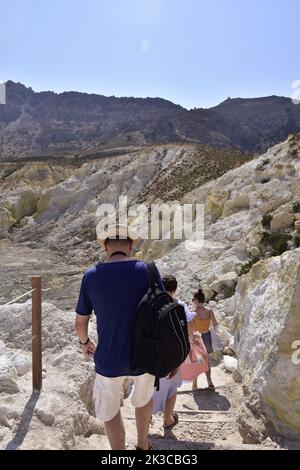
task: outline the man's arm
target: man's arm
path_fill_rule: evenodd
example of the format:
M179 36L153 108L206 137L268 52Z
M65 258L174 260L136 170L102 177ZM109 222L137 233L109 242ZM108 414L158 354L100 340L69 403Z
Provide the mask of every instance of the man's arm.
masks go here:
M83 277L81 284L79 296L76 308L76 312L75 329L81 343L87 342L87 344L82 344L81 346L84 352L88 355L93 355L95 351L96 347L93 341L88 341L88 326L91 313L92 315L93 307L90 299L88 285L87 286L88 279L88 273L86 272Z
M77 314L76 316L75 325L76 332L79 339L82 343L86 342L88 338L88 326L90 318L90 315L81 315Z
M89 339L88 334L88 326L90 318L90 315L82 315L78 314L76 315L75 326L76 332L81 343L84 343ZM94 342L90 340L86 343L88 344L81 345L81 346L86 355L92 356L96 350L96 346Z
M87 342L86 344L82 344L81 347L84 353L88 355L89 356L93 356L96 350L96 346L94 342L94 341L89 340L89 327L90 315L78 315L78 313L77 313L75 322L75 326L76 332L80 342L83 343Z

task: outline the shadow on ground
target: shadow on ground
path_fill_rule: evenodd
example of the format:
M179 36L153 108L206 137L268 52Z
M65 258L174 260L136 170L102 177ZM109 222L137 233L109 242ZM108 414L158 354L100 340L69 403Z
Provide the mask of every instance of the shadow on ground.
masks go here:
M18 425L16 434L10 442L6 446L5 450L16 450L20 447L24 440L28 431L31 422L35 407L40 395L38 392L33 392L31 396L27 402L24 408L20 421Z
M193 393L193 398L199 410L210 411L208 410L215 411L226 411L231 408L231 404L227 398L216 391L208 390L199 390L194 392Z

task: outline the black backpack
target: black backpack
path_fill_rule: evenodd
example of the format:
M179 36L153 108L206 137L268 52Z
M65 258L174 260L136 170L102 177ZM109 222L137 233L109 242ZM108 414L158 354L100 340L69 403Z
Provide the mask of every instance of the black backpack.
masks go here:
M149 289L138 305L134 326L134 331L132 357L132 367L141 369L157 378L161 378L167 376L170 372L179 367L186 358L190 350L186 317L184 307L175 300L166 292L161 290L157 283L157 272L155 264L152 262L147 264L149 284Z

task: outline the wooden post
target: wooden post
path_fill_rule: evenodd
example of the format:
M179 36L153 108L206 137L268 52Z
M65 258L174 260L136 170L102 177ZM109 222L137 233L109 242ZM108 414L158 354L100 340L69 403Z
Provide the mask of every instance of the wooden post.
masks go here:
M41 276L36 276L32 278L32 289L35 289L32 293L32 383L34 392L40 392L42 388L42 327L41 316L42 310L41 287Z

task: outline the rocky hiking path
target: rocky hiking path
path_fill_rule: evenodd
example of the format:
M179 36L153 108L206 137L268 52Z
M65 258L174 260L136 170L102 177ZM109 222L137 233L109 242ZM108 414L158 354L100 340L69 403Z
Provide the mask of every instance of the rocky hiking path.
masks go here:
M179 423L171 430L164 431L162 416L158 414L153 417L150 429L150 441L153 445L155 450L214 450L265 449L275 449L278 445L272 442L261 445L253 445L243 444L242 439L238 431L237 418L237 413L242 392L241 385L232 381L232 374L226 373L222 364L212 369L212 376L216 387L215 391L203 390L207 386L204 374L198 378L198 391L192 392L190 383L184 383L178 391L175 409L179 416ZM134 411L130 404L130 399L126 399L122 409L127 435L128 449L134 449L135 443L134 418Z
M213 450L270 449L279 448L275 442L265 442L260 445L251 445L243 444L242 439L238 431L237 420L239 401L242 394L241 385L233 382L232 375L226 372L221 364L214 368L212 374L216 387L215 392L202 390L206 385L205 376L200 376L198 380L199 391L193 392L190 383L183 384L179 390L175 409L179 415L179 423L172 430L164 431L163 426L162 415L153 415L149 439L155 450ZM38 397L21 394L18 398L11 396L6 398L4 407L12 406L16 414L20 415L15 426L11 426L12 421L7 422L12 432L11 439L2 447L9 450L46 449L54 450L58 448L74 450L110 450L109 444L101 422L96 422L78 406L78 412L73 415L72 410L76 403L76 393L71 384L67 387L65 374L54 366L47 364L42 394ZM129 397L124 401L124 405L121 409L126 431L126 438L127 450L134 450L136 442L136 431L134 413ZM30 374L26 374L22 379L20 386L22 390L29 389ZM63 430L63 435L60 435L59 429Z

